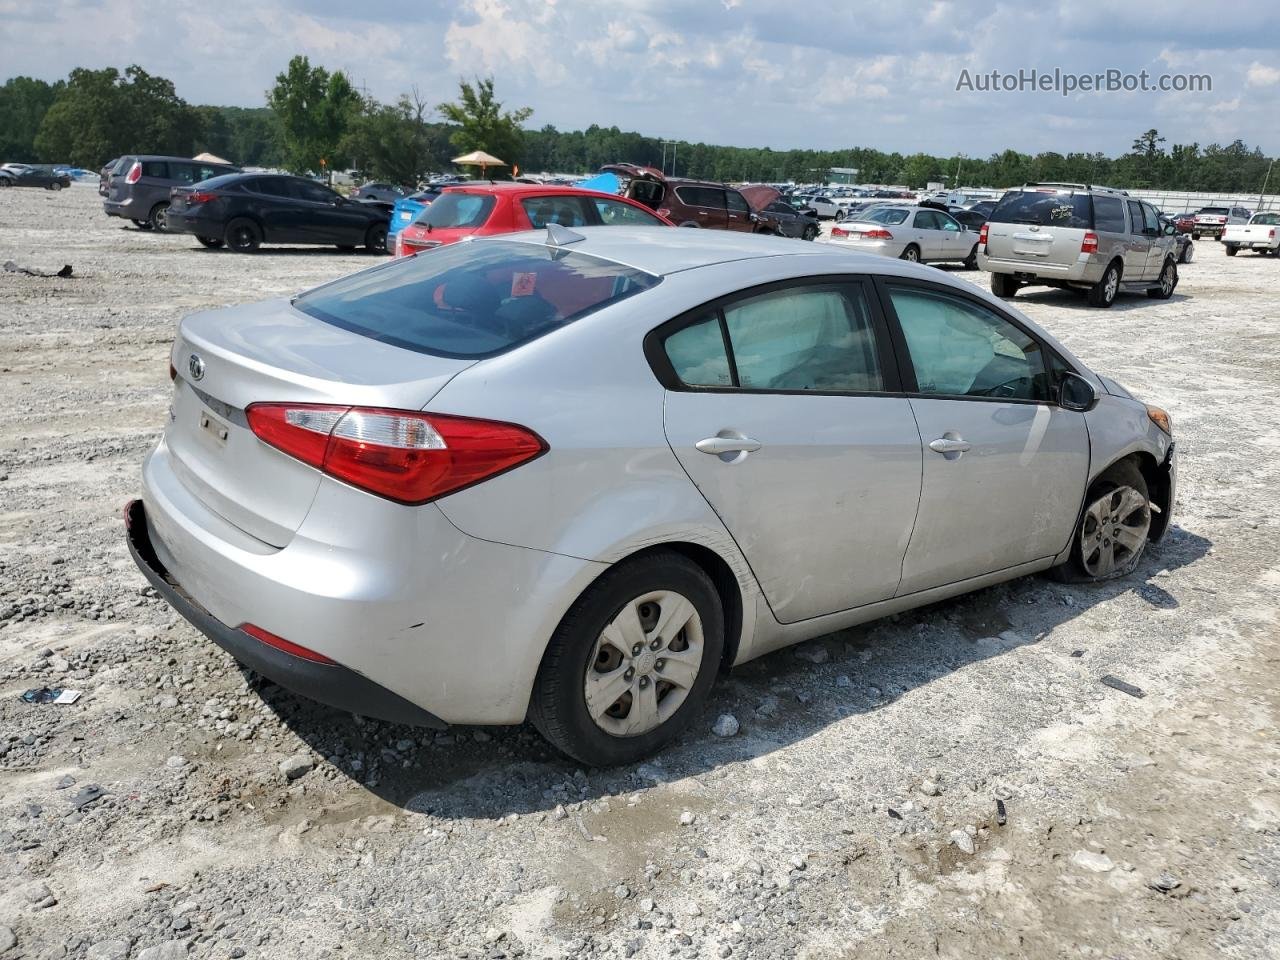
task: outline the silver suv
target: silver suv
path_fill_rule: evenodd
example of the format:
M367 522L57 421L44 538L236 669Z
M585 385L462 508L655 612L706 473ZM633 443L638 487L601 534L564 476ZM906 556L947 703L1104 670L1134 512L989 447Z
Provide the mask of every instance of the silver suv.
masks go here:
M977 251L978 267L991 273L991 289L998 297L1011 298L1022 285L1039 285L1086 290L1090 305L1109 308L1120 290L1145 291L1150 298L1168 299L1178 283L1175 228L1160 224L1158 211L1148 203L1129 197L1126 191L1082 184L1034 183L1006 192L980 231Z

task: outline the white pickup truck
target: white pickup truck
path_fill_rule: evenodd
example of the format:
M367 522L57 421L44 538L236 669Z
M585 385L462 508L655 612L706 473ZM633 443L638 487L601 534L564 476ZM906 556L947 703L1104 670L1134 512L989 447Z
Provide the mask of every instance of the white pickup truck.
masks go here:
M1227 224L1221 238L1228 256L1233 256L1241 249L1252 249L1263 255L1280 256L1280 213L1272 212L1254 214L1247 224Z

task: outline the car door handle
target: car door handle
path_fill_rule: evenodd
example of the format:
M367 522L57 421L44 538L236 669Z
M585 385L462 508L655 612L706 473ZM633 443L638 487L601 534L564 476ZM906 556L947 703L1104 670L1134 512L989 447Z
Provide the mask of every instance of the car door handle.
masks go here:
M959 438L946 437L933 440L929 444L929 448L935 452L943 454L952 453L962 453L971 449L971 443Z
M752 438L743 436L734 437L714 436L697 441L694 446L701 452L712 455L719 455L742 452L747 453L755 452L762 448L762 443Z

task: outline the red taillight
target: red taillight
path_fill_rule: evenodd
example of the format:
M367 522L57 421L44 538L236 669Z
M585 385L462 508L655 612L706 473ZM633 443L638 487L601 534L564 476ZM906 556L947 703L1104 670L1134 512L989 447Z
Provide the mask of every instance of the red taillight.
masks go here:
M862 231L860 236L864 239L893 240L893 235L886 229L876 228L870 230Z
M246 623L241 625L238 629L265 644L283 652L318 664L331 665L336 665L335 661L323 655L273 634L254 625Z
M1276 230L1273 228L1269 230L1269 239L1274 240L1276 236Z
M125 179L128 184L136 184L140 179L142 171L142 165L140 161L135 161L132 165L127 174Z
M511 423L390 409L301 404L261 403L248 406L246 413L250 428L264 442L353 486L404 504L422 504L496 476L542 455L549 447L535 432Z
M207 203L217 199L217 194L210 192L194 192L187 195L186 200L189 205Z
M849 231L838 227L834 227L831 232L831 238L841 238L849 236Z
M1098 249L1098 237L1096 233L1090 232L1086 232L1082 241L1080 251L1082 253L1096 253Z
M988 234L989 228L988 224L984 222L980 228L978 242L979 246L985 249L985 247L988 241Z

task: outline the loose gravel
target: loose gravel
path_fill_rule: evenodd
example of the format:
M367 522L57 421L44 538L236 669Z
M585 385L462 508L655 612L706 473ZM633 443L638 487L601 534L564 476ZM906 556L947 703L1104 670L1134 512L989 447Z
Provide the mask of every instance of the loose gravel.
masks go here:
M371 257L300 248L239 257L104 218L92 186L0 192L0 260L51 271L72 263L69 279L0 273L0 902L0 957L144 960L200 958L1001 957L1249 958L1274 956L1280 932L1280 745L1277 741L1280 581L1277 553L1277 315L1280 263L1201 241L1172 301L1127 296L1103 312L1062 291L1023 291L1015 302L1095 368L1172 411L1183 468L1173 531L1130 578L1098 587L1064 586L1036 576L823 638L747 665L722 683L694 732L647 764L585 772L552 753L528 727L430 732L351 717L305 702L246 672L169 610L133 567L123 543L121 506L138 492L140 462L163 426L170 390L166 360L176 321L188 311L286 294L370 264ZM23 703L26 689L80 689L73 704ZM1140 700L1100 683L1107 674L1143 689Z

